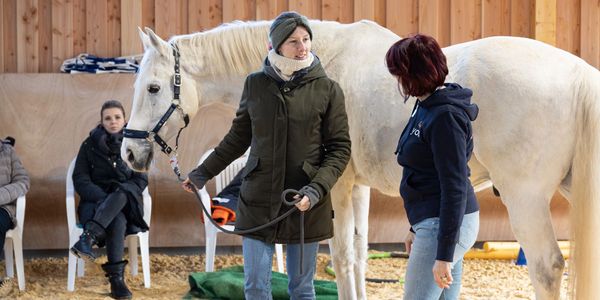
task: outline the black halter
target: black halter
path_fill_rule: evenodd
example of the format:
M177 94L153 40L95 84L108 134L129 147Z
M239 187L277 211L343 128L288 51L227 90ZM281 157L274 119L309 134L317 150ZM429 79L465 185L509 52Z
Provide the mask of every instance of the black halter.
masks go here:
M188 126L189 122L189 117L183 110L180 105L180 90L181 84L180 63L179 61L180 55L176 44L171 44L173 50L173 54L175 62L173 80L173 99L169 108L154 127L151 131L147 131L130 129L125 128L122 135L126 138L139 139L145 139L151 143L156 142L161 147L161 151L170 157L171 166L180 180L182 180L180 174L177 158L178 141L182 130ZM162 127L164 125L175 110L177 110L183 117L184 127L180 128L177 135L175 149L171 148L158 133Z

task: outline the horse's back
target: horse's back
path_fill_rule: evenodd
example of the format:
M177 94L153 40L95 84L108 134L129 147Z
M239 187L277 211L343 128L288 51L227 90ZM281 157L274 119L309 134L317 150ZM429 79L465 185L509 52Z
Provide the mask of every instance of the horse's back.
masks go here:
M495 184L502 185L530 184L542 189L556 187L568 172L574 152L576 117L579 89L585 63L580 59L569 53L534 40L512 37L493 37L449 47L445 49L450 68L449 80L470 88L474 91L473 102L477 103L480 109L480 115L474 123L475 153L480 162L488 169Z

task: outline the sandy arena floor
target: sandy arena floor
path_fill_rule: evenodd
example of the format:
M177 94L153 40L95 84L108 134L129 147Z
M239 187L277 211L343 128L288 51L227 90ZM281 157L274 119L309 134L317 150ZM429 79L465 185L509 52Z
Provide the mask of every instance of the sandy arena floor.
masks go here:
M26 268L25 273L27 283L26 292L19 292L15 278L9 287L2 288L2 299L108 299L109 286L99 265L106 259L102 258L97 263L87 264L85 277L76 279L76 291L71 293L66 291L67 258L27 259L25 263ZM489 260L466 260L464 267L465 273L461 299L534 299L533 290L528 277L526 267L516 266L511 261ZM152 288L146 290L143 286L143 278L140 265L140 275L133 277L127 272L126 280L134 295L134 299L180 299L189 289L187 278L189 273L204 270L204 257L200 256L151 254ZM389 258L370 260L367 277L393 279L403 277L407 259ZM387 284L367 283L369 299L401 299L403 291L401 284ZM238 255L221 255L216 258L216 268L242 264L242 258ZM319 254L317 279L335 280L325 272L325 267L329 259L329 255ZM567 282L564 280L561 299L565 298ZM0 272L5 273L2 266ZM564 279L569 277L565 274Z

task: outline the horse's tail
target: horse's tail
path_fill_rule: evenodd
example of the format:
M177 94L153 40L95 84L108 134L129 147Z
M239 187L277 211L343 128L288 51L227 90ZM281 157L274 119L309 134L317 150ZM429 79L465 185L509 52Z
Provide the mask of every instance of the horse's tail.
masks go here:
M600 290L597 286L600 282L600 156L600 72L592 66L586 64L582 68L580 85L574 96L578 103L576 111L576 140L574 157L572 169L572 198L571 229L574 248L571 249L571 257L569 277L570 282L569 289L573 299L600 299Z

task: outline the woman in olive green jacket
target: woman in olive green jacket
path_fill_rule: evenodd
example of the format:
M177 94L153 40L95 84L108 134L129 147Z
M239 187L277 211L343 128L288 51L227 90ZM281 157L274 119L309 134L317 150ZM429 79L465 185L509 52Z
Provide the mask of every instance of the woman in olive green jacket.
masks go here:
M304 229L306 242L303 257L300 259L300 213L294 213L276 225L244 236L243 245L245 272L245 299L271 299L270 283L271 260L275 243L287 243L287 267L290 280L288 291L292 299L314 299L313 277L315 271L318 242L333 237L333 212L329 191L343 172L350 157L350 141L343 93L338 84L327 77L318 58L311 53L312 32L306 18L294 12L285 12L276 18L271 26L269 36L272 47L261 71L249 75L246 80L240 104L230 130L212 154L199 167L192 171L183 185L186 190L191 191L191 181L198 189L251 147L247 164L244 171L236 219L236 229L243 230L265 224L292 208L282 203L281 193L288 188L299 190L301 199L296 205L300 211L305 211Z

